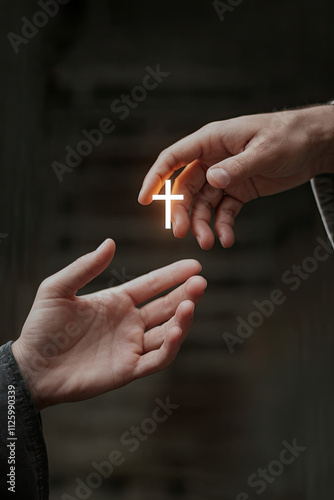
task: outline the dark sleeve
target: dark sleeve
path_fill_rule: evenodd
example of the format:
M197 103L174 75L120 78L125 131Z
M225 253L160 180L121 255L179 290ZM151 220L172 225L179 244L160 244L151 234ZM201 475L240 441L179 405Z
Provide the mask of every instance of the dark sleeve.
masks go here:
M328 237L333 247L334 247L334 174L322 174L317 176L311 180L311 184L316 200Z
M12 353L11 344L14 342L9 342L0 348L0 487L0 500L8 499L25 500L48 500L48 469L47 454L42 429L40 413L36 410L27 385Z

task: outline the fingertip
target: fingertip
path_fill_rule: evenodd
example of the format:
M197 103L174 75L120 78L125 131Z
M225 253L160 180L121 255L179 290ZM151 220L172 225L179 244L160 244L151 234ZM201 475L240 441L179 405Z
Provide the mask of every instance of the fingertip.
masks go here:
M143 205L147 205L151 203L153 194L158 194L163 184L163 180L161 176L151 171L146 175L146 176L143 182L141 189L139 193L138 198L139 203Z
M173 213L172 225L173 231L174 236L179 239L184 238L188 233L190 224L188 214L183 207L175 207Z
M181 330L181 332L179 340L180 344L183 343L189 332L189 330L193 321L194 316L195 304L192 300L187 299L182 302L179 305L176 312L175 319L178 325Z
M112 260L114 257L116 249L116 243L111 238L107 238L95 251L90 254L94 260L96 264L101 266L104 268L109 265Z
M112 254L114 255L116 251L116 242L112 239L110 238L111 245L110 246L112 249Z
M173 231L174 237L176 237L178 239L182 239L186 236L187 236L189 229L189 225L187 226L182 225L174 222L172 225L173 227Z
M203 295L208 285L208 283L206 279L202 276L197 276L196 278L201 280L202 293Z
M113 253L114 253L116 249L116 244L114 240L110 238L106 238L95 251L96 252L101 253L99 252L105 251L108 249L109 253L112 249Z
M185 265L189 265L189 267L191 267L197 270L196 273L197 274L202 270L202 266L199 261L198 261L195 259L184 259L184 260L180 262L184 262Z
M142 204L142 200L141 202L142 196L142 192L143 188L141 188L137 198L137 201L141 204Z
M207 281L203 276L199 275L193 275L195 276L191 276L188 280L189 283L194 284L200 284L202 288L203 286L204 288L204 290L207 286Z
M207 171L206 176L209 183L211 185L216 188L220 188L221 189L226 188L230 185L231 179L230 174L223 168L217 165L214 165Z
M195 305L195 304L192 300L188 299L186 299L180 303L177 309L176 313L181 315L181 319L184 320L184 319L188 319L192 321L194 313Z
M114 240L111 238L107 238L108 243L110 242L111 244L114 249L116 248L116 244L115 240Z
M201 249L207 251L211 249L213 247L214 243L214 236L212 235L206 235L206 237L204 237L196 236L196 239Z
M214 244L215 239L214 234L209 224L209 221L201 219L196 219L194 215L191 218L191 231L197 241L199 245L202 250L210 250ZM211 212L210 214L210 220L211 218Z
M232 247L234 245L235 241L235 235L233 230L230 226L229 229L229 230L224 232L219 238L221 244L223 248L227 249Z
M138 202L142 205L144 206L149 205L152 201L152 197L150 197L145 193L143 189L142 189L139 194L138 197Z
M234 244L234 239L232 240L231 241L225 238L221 238L220 240L221 244L224 249L228 249L232 247Z
M170 329L168 333L169 341L179 341L182 335L182 329L180 326L176 325Z
M208 251L211 250L214 244L214 238L212 238L211 241L208 240L203 243L202 248L204 251Z
M186 282L185 287L186 294L187 299L183 299L192 301L195 305L199 303L204 294L205 290L207 287L207 282L204 277L199 275L195 275L190 277Z

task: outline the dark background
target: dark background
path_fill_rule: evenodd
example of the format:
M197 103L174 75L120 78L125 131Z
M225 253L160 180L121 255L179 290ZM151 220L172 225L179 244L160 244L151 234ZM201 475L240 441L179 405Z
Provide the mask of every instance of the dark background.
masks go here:
M122 450L127 460L91 495L90 499L149 500L154 499L233 500L244 490L251 499L290 500L333 498L333 378L332 259L325 261L293 294L282 282L282 273L312 255L318 235L326 239L309 185L273 197L252 202L241 212L236 225L237 244L231 250L223 250L217 242L210 252L200 250L191 235L180 241L163 228L163 206L141 207L136 200L143 177L161 149L208 122L240 115L326 102L334 97L333 42L334 3L328 1L244 0L221 21L211 1L153 2L69 1L16 55L7 37L8 32L21 33L23 15L30 19L41 8L32 0L1 1L1 194L0 198L1 342L17 338L40 282L82 254L97 247L106 237L114 237L118 251L110 267L87 288L87 292L117 284L126 276L136 276L186 256L199 259L209 286L196 314L193 328L175 363L167 370L112 393L82 403L62 405L42 411L50 464L51 500L60 499L64 493L74 496L76 477L84 480L93 470L91 463L106 460L112 449ZM221 335L226 331L235 333L237 316L246 318L254 308L252 301L266 299L275 287L286 291L287 300L231 356ZM50 164L54 161L64 162L66 145L74 147L83 137L80 130L95 128L103 117L111 117L117 127L80 165L59 182ZM181 407L131 455L120 443L122 433L151 415L157 398L167 398ZM123 122L109 109L112 101L141 83L147 64L171 73ZM248 476L278 457L284 442L295 440L307 449L260 495L246 484Z

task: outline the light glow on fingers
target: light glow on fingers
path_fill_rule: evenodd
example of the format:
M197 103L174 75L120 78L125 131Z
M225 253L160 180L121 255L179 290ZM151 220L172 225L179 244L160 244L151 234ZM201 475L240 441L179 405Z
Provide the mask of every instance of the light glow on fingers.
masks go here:
M170 180L166 180L165 187L165 194L163 195L154 195L152 196L152 200L164 200L165 202L165 228L167 229L171 229L171 204L172 200L183 200L185 196L181 195L172 195L171 192L171 182Z

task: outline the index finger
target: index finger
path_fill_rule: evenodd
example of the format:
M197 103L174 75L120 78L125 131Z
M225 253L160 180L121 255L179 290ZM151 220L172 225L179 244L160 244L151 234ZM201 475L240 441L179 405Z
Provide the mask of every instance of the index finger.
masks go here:
M201 134L199 130L186 137L164 150L159 156L145 177L138 199L139 203L146 205L151 203L153 194L159 193L166 180L171 176L173 172L185 166L201 156L202 147Z

